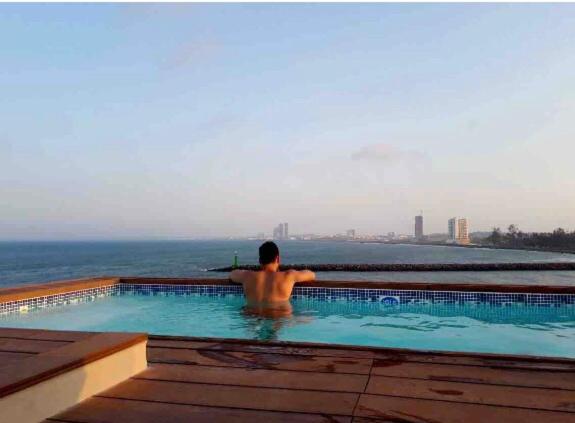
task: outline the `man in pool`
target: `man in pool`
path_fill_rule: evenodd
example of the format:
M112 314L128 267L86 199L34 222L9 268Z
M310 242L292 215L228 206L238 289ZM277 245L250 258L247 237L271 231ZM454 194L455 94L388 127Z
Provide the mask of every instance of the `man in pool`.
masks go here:
M275 309L282 309L281 304L289 304L289 300L295 283L313 281L315 278L315 274L308 270L299 271L293 270L279 271L280 261L279 249L275 243L271 241L266 241L259 248L259 261L262 269L257 271L237 270L231 272L230 277L231 281L242 284L247 304L251 306L264 307Z

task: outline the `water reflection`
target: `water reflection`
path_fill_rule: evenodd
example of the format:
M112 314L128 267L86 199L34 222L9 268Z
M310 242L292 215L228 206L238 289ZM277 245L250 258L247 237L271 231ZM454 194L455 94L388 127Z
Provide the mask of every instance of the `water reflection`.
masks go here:
M287 326L293 326L299 324L311 322L313 320L310 316L294 315L292 305L289 301L284 303L270 304L246 304L241 310L241 315L248 331L254 339L269 341L280 340L280 330Z

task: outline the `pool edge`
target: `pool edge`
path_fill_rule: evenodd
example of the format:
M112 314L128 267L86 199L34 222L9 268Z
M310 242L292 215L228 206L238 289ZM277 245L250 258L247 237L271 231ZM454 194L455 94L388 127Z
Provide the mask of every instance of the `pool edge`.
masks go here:
M200 285L223 286L239 286L226 279L167 278L131 277L100 277L75 280L52 282L27 286L4 288L0 289L0 303L19 300L23 300L46 296L70 293L87 289L134 285ZM392 282L316 281L315 282L298 284L297 286L313 288L347 288L363 290L370 289L408 290L415 291L448 291L508 293L561 294L575 295L575 286L512 285L480 284L473 283L465 284L406 282ZM448 356L473 356L479 358L485 358L489 357L510 360L517 360L554 361L575 364L575 358L550 356L524 355L516 355L500 353L490 353L410 349L339 344L319 343L287 341L264 341L230 338L211 338L159 335L149 334L150 338L158 338L213 342L244 343L249 344L287 346L293 347L298 345L311 348L362 350L378 350L381 354L390 353L443 355Z

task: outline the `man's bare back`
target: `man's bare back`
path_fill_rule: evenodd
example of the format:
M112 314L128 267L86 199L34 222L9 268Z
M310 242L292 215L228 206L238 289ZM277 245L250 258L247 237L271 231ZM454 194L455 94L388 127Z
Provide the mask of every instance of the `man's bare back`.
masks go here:
M257 271L237 270L232 271L229 278L234 282L242 284L247 303L250 305L261 305L265 306L272 305L277 306L283 303L288 303L295 283L301 282L312 281L315 279L315 274L309 270L297 271L293 270L283 271L279 271L280 260L278 246L269 240L260 246L259 251L261 270Z
M230 278L233 282L242 283L245 296L248 304L260 304L269 305L288 302L290 298L294 285L299 282L311 281L315 279L315 273L306 270L302 271L289 270L284 272L270 270L252 271L236 270L231 273Z

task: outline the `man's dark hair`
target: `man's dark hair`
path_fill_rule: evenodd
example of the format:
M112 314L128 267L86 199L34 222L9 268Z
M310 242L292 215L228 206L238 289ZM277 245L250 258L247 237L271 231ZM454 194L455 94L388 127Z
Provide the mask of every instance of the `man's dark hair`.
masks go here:
M279 255L279 249L275 243L271 241L265 241L259 248L259 260L260 264L265 265L274 262Z

